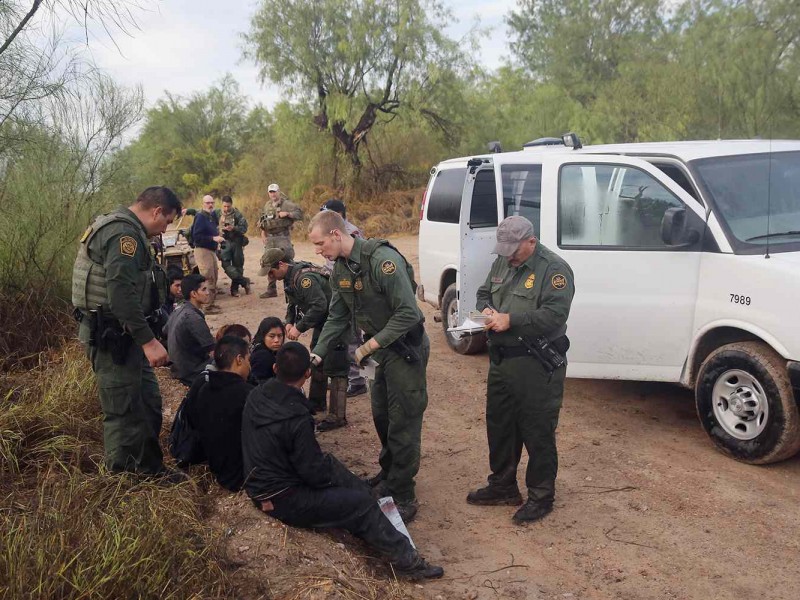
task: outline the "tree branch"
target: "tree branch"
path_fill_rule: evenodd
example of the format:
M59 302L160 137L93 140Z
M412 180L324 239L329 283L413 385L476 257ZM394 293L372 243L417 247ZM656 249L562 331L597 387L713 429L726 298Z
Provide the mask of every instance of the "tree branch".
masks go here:
M2 54L19 34L38 10L43 0L34 0L31 8L18 25L11 33L10 35L0 48L0 54Z

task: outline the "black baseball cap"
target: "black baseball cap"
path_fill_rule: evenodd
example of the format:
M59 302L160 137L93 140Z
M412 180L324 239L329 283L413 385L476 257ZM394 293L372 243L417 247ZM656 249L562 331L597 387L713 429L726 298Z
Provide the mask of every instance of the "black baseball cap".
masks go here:
M344 217L346 213L345 205L343 201L339 199L334 198L329 200L322 204L320 210L330 210L336 212Z

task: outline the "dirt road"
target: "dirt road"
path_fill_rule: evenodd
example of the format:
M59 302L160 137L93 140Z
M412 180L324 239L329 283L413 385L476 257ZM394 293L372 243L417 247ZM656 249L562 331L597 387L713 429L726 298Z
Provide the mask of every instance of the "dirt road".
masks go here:
M558 433L560 464L555 511L542 522L522 529L511 524L511 507L476 507L465 504L466 491L483 484L488 469L484 422L487 355L458 356L448 348L430 307L424 307L432 348L428 374L429 406L425 416L421 471L418 477L419 517L408 527L418 547L432 560L446 566L446 578L412 590L412 594L432 598L508 598L737 599L754 598L794 600L800 596L800 457L768 468L743 465L716 453L697 422L691 393L676 386L612 381L568 380ZM349 401L349 427L319 436L324 448L332 450L358 473L375 472L379 447L371 423L367 396ZM255 277L261 245L256 241L247 248L247 271L257 283L253 295L236 298L220 295L223 314L208 317L212 327L239 320L254 330L262 316L284 314L283 298L262 301L257 294L266 288L266 279ZM416 237L394 239L400 250L416 264ZM298 258L314 259L309 243L297 244Z

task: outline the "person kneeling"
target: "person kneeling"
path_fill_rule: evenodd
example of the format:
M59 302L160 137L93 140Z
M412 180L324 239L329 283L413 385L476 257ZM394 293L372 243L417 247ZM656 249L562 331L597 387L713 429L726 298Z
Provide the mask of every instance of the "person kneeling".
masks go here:
M301 388L310 375L310 354L304 346L296 342L288 342L278 351L274 369L277 376L255 388L248 397L242 419L242 445L245 479L244 488L257 507L273 517L291 526L310 528L343 528L361 539L388 558L398 577L412 579L437 578L443 576L443 568L427 563L412 546L407 538L396 529L382 512L366 485L332 455L323 453L316 440L309 402Z

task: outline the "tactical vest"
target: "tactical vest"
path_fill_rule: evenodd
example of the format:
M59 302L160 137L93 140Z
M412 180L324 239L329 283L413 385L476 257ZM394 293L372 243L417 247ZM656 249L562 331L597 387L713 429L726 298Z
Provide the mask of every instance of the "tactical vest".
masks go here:
M402 258L405 263L407 273L411 283L412 291L416 294L417 286L414 276L414 271L412 266L402 253L387 240L375 238L365 239L361 248L361 255L368 257L369 267L361 271L371 277L372 271L372 257L377 248L381 246L387 246L395 251Z
M293 275L291 283L291 288L296 288L299 280L302 276L310 272L320 275L327 279L330 279L331 272L327 267L314 265L314 264L306 262L298 262L294 264L301 268L296 269Z
M98 217L82 237L79 247L73 272L72 289L72 302L74 307L84 311L94 310L98 305L102 306L106 317L113 317L109 305L105 269L103 264L95 261L89 256L88 249L91 242L100 230L112 223L122 221L132 226L138 238L138 242L146 250L149 246L149 241L143 234L141 224L134 218L122 212L113 212ZM152 296L154 280L153 259L149 252L145 252L148 259L147 271L140 301L145 308L145 315L159 307L157 306L145 307L145 302L151 305L156 301ZM161 296L161 285L157 285L158 296Z

